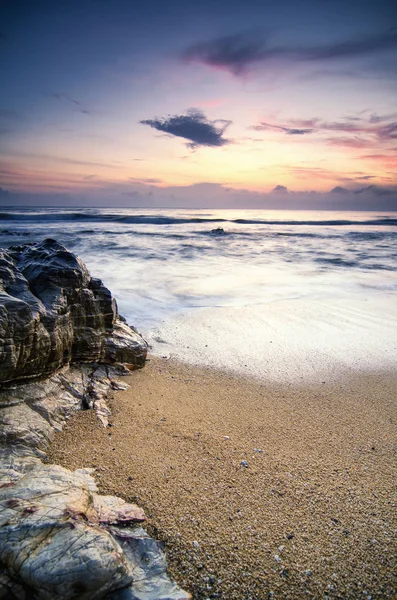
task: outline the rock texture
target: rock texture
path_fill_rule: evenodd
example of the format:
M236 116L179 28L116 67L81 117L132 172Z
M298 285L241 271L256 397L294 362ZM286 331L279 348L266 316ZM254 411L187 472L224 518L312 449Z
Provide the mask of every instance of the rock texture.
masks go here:
M140 336L118 316L116 303L110 292L99 279L92 278L82 261L56 241L48 239L43 242L13 247L0 253L0 359L1 365L0 382L14 381L51 374L65 364L87 362L124 362L139 367L144 365L146 354L146 345Z
M158 544L137 524L146 519L142 509L119 498L99 495L90 469L72 471L43 462L53 435L62 427L73 412L80 409L93 408L104 426L110 413L106 401L114 389L126 387L117 378L130 371L121 362L133 367L143 366L146 355L146 342L118 316L116 303L100 280L92 279L83 263L55 241L47 239L44 243L11 248L0 252L0 590L0 599L37 600L69 599L148 600L184 600L190 597L167 577L165 557Z

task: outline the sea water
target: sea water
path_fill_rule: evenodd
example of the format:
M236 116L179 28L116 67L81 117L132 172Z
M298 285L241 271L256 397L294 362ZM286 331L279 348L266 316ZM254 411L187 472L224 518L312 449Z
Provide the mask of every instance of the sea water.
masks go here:
M363 369L395 369L397 353L397 213L299 211L136 209L20 209L0 209L0 246L7 247L50 237L58 240L83 259L93 276L100 277L116 298L122 315L142 332L151 345L153 353L201 364L236 370L247 375L286 380L333 377L342 370Z

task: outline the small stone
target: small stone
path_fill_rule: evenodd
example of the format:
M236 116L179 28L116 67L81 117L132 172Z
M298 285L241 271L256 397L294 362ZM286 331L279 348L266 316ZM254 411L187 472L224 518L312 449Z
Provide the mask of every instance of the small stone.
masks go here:
M274 558L277 563L280 563L281 561L281 559L279 555L275 555Z
M311 570L309 569L308 568L305 572L305 573L307 576L311 576Z
M240 465L244 467L244 468L248 468L248 462L246 460L242 460L240 463Z
M258 448L254 448L254 452L258 453L262 453L263 451L263 450Z
M199 547L199 543L195 540L194 539L193 544L194 548L198 548Z
M230 436L225 435L224 437L223 435L223 439L228 440L230 439Z

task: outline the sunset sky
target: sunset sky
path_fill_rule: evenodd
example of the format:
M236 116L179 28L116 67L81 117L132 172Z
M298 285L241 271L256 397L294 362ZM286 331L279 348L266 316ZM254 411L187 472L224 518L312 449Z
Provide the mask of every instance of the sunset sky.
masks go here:
M169 206L296 207L397 208L397 4L388 0L203 0L199 2L146 0L14 1L0 3L0 58L2 77L0 92L0 204L123 206Z

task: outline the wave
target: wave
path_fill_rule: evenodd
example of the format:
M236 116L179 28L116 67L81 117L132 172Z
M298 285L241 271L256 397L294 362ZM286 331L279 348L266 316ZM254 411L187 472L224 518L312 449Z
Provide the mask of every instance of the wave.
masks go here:
M50 211L48 212L0 212L0 221L39 222L59 222L94 222L101 223L108 222L126 224L134 224L163 225L228 223L242 225L290 226L393 226L397 226L397 218L381 217L367 220L333 219L312 220L272 219L248 219L244 218L232 219L217 217L176 217L160 215L141 214L135 215L124 215L117 213L111 214L107 213L78 211L74 212L66 212Z
M312 226L338 226L361 225L380 226L384 225L389 226L397 226L397 219L391 218L381 218L377 219L373 219L364 221L358 220L280 220L260 220L238 219L231 221L240 224L253 224L276 225L297 226L301 225Z

